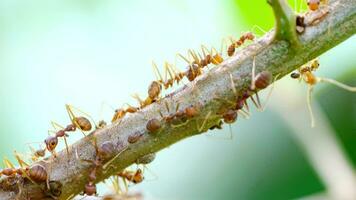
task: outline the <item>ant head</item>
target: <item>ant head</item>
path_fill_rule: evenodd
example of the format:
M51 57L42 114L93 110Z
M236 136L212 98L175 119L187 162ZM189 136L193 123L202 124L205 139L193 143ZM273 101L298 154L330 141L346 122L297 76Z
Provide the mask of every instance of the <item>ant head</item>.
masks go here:
M55 149L58 143L58 138L55 136L49 136L45 139L44 143L45 142L47 149L47 150L51 152L52 151Z
M309 9L313 11L318 10L320 4L320 0L308 0L307 4L309 8Z

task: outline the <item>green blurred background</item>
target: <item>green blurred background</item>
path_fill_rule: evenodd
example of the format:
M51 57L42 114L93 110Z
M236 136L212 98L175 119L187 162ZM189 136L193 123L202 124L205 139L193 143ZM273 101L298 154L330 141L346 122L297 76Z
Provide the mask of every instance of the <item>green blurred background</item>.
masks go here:
M183 0L124 1L116 0L66 0L58 1L36 0L1 0L0 5L0 92L1 128L0 153L2 157L12 157L13 150L28 152L27 142L41 142L47 135L51 119L65 125L69 121L63 104L70 103L89 113L96 119L110 120L113 110L101 106L104 101L116 108L125 103L135 103L130 95L134 93L145 94L149 82L154 79L151 67L151 59L161 64L166 60L174 61L175 53L185 53L188 48L196 49L202 44L219 47L222 37L233 36L237 37L244 31L252 30L255 24L266 30L273 28L273 15L265 0L213 0L209 1ZM337 190L344 194L350 182L355 183L354 167L356 163L356 95L328 85L318 85L313 95L313 107L319 112L316 116L319 120L316 128L312 129L306 107L306 86L286 77L276 84L275 90L267 110L261 113L253 110L250 120L241 119L231 127L235 139L229 140L229 128L190 138L159 152L155 161L147 167L157 175L156 180L150 171L146 173L147 181L130 189L143 192L147 199L308 199L334 199L330 192ZM356 86L356 37L354 36L320 57L321 65L318 75L333 78ZM344 173L343 167L351 169L350 173L335 176L335 184L329 184L327 176L333 177L333 173ZM78 133L70 136L70 143L78 140L82 135ZM328 166L327 172L320 172L320 167ZM297 1L297 9L301 5L305 9L303 2ZM109 189L105 186L101 186L102 192ZM344 163L342 167L335 163ZM330 142L335 146L329 148Z

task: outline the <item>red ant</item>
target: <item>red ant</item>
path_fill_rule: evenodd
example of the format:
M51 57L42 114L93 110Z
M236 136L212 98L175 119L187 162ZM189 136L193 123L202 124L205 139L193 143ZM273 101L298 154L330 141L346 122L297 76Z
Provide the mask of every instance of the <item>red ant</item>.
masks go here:
M230 55L230 57L234 55L236 48L238 48L244 44L246 40L251 40L252 42L255 38L254 34L252 32L248 32L244 34L239 38L240 39L236 41L232 39L231 40L231 44L228 48L227 53L229 57Z
M48 180L47 171L43 165L37 164L31 166L21 159L19 155L15 152L15 156L18 161L20 166L19 168L15 168L15 167L8 159L4 158L4 163L6 167L5 169L0 170L0 176L4 175L9 177L19 175L19 176L27 178L33 182L36 183L46 182Z
M307 103L310 116L311 120L311 126L314 127L315 125L314 115L312 110L311 103L311 94L314 87L317 83L323 82L332 84L343 89L347 90L351 92L356 92L356 87L352 87L344 84L332 79L318 77L313 74L319 67L319 63L318 59L315 59L300 67L297 71L298 72L293 72L291 75L292 78L295 79L303 80L308 86L307 99Z

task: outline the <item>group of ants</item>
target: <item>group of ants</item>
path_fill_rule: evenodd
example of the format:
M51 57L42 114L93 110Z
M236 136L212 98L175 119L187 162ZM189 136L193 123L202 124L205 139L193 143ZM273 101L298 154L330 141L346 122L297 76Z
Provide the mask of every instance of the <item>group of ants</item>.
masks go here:
M179 71L175 66L166 62L164 67L165 69L165 78L164 80L155 63L152 64L157 80L151 82L148 88L148 97L142 101L138 96L134 96L139 102L139 106L135 107L129 105L125 108L115 110L111 122L114 123L124 118L127 113L135 113L149 105L160 100L162 88L167 89L171 88L175 83L179 84L185 76L191 82L204 73L204 69L210 65L219 65L224 61L223 54L223 47L220 53L214 48L209 49L201 45L202 55L192 50L188 50L188 59L180 54L176 54L189 64L187 70L183 72ZM238 112L248 114L249 110L247 100L250 99L259 110L263 110L257 92L259 90L267 88L273 81L273 77L270 71L263 71L255 75L254 60L253 62L251 84L249 88L236 98L233 108L227 109L220 113L222 120L217 124L209 128L212 129L221 129L223 124L232 124L237 120ZM69 153L66 138L72 132L79 130L86 136L85 132L91 131L93 127L91 122L92 118L89 115L70 105L65 105L71 121L65 128L55 122L51 122L53 127L57 129L54 134L49 136L44 140L45 148L37 150L33 150L32 161L37 161L41 158L45 157L46 151L50 152L54 156L56 156L55 150L57 146L59 138L63 138L67 148L67 153ZM351 87L331 79L318 77L313 74L319 67L319 60L315 59L300 67L296 72L291 73L292 79L298 79L305 82L308 86L307 100L312 126L314 126L314 118L310 103L313 86L320 82L325 82L330 83L352 92L356 92L356 87ZM15 153L15 157L19 163L20 167L16 168L9 160L4 159L6 168L0 170L0 177L5 176L10 177L19 176L29 180L37 184L48 182L48 174L46 168L40 164L29 165L21 158L19 154ZM88 176L88 180L83 190L84 194L90 196L97 194L95 182L97 178L97 171L107 162L114 151L114 145L109 141L97 146L96 141L93 142L96 152L96 156L94 160L83 160L91 163L92 167ZM182 110L177 107L176 112L165 117L161 112L160 114L163 121L168 124L178 124L195 117L199 114L199 105L191 105ZM127 191L127 182L135 184L140 183L144 180L143 170L139 168L135 171L125 170L116 174L124 181ZM254 41L255 37L252 32L247 32L238 39L230 38L231 44L225 50L228 57L233 56L237 48L241 47L247 41ZM158 119L154 118L147 121L146 128L148 133L152 134L157 132L161 128L162 122ZM307 0L308 6L311 11L317 10L322 6L319 4L326 4L326 0ZM127 138L127 142L131 144L135 143L142 137L143 133L135 133ZM98 129L106 126L105 121L100 121L95 128ZM76 117L75 111L82 114ZM252 96L256 94L256 100Z

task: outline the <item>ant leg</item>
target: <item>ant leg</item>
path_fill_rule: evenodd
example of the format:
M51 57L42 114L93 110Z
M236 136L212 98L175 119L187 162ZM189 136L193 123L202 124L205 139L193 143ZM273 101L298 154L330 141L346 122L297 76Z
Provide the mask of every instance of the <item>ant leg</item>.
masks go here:
M155 62L153 60L152 62L152 66L154 74L158 82L163 83L163 78Z
M227 43L225 38L223 38L221 42L220 56L223 56L223 53L226 48L227 50Z
M122 180L124 184L125 189L125 193L129 192L128 191L128 184L126 180L126 178L122 177Z
M197 55L194 50L190 50L192 49L188 50L188 52L191 56L196 64L199 66L200 66L200 61Z
M167 62L165 62L165 65L164 65L166 73L168 73L168 74L170 78L171 79L166 79L166 81L170 80L174 80L175 76L172 74L175 74L171 71L173 71L171 68L170 64Z
M86 137L86 133L85 135L84 131L81 130L80 126L75 119L76 118L73 112L74 111L72 111L70 106L66 104L66 109L72 123L81 131L84 136L85 137Z
M14 150L14 155L20 166L22 169L25 165L25 167L31 166L23 160L20 155L21 154L19 154L15 151Z
M23 169L25 165L25 167L31 166L25 162L15 150L14 153L15 157L18 162L20 167L21 167L22 174L34 184L39 187L39 185L28 176L27 172ZM6 157L3 162L7 164L5 166L9 167L14 169L15 167Z
M256 69L255 62L255 57L254 55L252 65L251 80L251 90L255 90L256 89L255 86L255 67Z
M269 91L264 104L262 106L260 102L259 103L261 106L261 111L264 111L268 103L270 98L275 86L275 82L278 78L280 75L281 74L279 74L275 76L273 83L270 90Z
M158 180L158 175L155 173L145 165L143 165L142 173L144 174L145 170L146 170L154 177L151 179L146 180L148 181L153 181Z
M351 92L356 92L356 87L354 87L344 84L333 79L325 78L318 78L318 82L323 82L332 84L338 87Z
M191 61L190 63L189 59L185 58L182 54L178 53L177 56L181 57L182 59L188 63L189 67L193 74L193 76L195 76L194 72L195 74Z
M176 106L176 110L174 111L178 112L180 105L179 101Z
M205 125L211 114L211 111L209 111L209 112L206 116L201 126L199 127L198 125L199 128L198 129L200 133L204 128Z
M254 25L251 30L251 32L255 32L257 30L263 34L266 34L268 32L259 26L258 25ZM255 34L260 37L261 36L263 35L260 34Z
M131 95L134 99L138 101L140 105L140 107L144 107L144 102L139 96L136 92L135 94Z
M255 100L253 96L250 96L250 98L253 103L259 111L261 111L261 107L259 97L257 93L255 93L256 95L256 99L258 100Z
M245 119L249 119L250 117L249 113L248 113L245 111L241 109L237 111L239 112L238 113L242 115Z
M311 101L311 96L313 88L313 86L308 84L307 99L307 104L311 120L311 126L312 128L315 127L315 120L312 108Z

